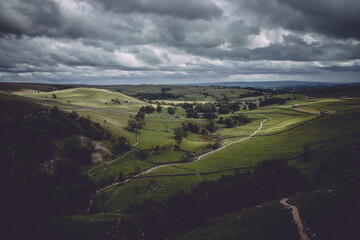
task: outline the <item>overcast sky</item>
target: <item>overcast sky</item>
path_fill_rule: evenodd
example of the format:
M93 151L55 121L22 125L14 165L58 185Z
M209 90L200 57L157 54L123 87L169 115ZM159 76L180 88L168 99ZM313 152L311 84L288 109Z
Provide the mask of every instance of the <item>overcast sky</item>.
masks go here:
M360 82L360 0L354 0L105 0L0 0L0 81L59 83L113 84L162 83L185 83L235 81L293 80L340 82Z

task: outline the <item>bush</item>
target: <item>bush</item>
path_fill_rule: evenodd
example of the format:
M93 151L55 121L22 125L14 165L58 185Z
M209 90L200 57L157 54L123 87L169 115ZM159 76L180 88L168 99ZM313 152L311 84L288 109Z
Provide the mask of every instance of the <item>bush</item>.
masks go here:
M211 133L215 132L217 129L217 128L214 122L212 121L211 121L206 125L206 129Z
M226 117L225 122L227 128L230 128L234 127L234 122L232 118L227 118Z
M168 106L167 111L169 114L174 115L175 113L175 109L173 107L169 107Z
M65 152L67 156L68 157L75 162L76 162L82 165L90 164L92 162L91 155L92 151L91 146L87 146L83 144L80 138L80 137L74 135L69 138L65 143Z
M249 103L248 106L249 110L252 110L257 108L257 105L254 103Z

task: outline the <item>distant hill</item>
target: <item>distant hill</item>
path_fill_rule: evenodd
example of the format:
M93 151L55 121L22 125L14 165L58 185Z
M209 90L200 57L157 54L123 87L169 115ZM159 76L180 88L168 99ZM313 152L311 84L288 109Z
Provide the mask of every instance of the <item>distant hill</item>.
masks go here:
M211 86L211 85L215 86L236 87L247 87L266 88L292 88L296 87L296 88L300 87L325 86L331 86L340 85L338 84L331 83L325 82L320 82L300 81L262 81L258 82L226 82L208 83L194 84L192 85L207 86Z

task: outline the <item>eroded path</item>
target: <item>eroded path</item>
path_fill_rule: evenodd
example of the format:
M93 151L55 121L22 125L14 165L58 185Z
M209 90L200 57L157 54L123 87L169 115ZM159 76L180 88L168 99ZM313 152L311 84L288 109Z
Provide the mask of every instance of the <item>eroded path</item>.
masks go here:
M258 133L261 129L263 125L263 124L266 120L270 120L272 118L262 115L263 116L267 118L268 119L263 120L260 124L259 128L253 133L247 137L244 138L237 141L232 142L225 145L219 148L206 153L199 156L198 155L197 159L194 161L199 160L203 157L211 154L221 150L233 144L241 142L249 139Z
M311 239L309 236L306 232L304 226L300 217L299 211L297 207L286 202L290 199L287 198L285 198L283 199L279 202L287 208L292 210L291 211L293 216L293 218L298 227L300 236L301 236L301 240L309 240Z
M132 150L131 150L112 160L107 162L100 165L98 165L90 169L86 172L88 174L92 171L105 165L108 165L122 158L124 158L129 154L135 151L134 150L133 148ZM139 143L139 130L137 133L137 138L136 143L135 143L131 146L134 147Z

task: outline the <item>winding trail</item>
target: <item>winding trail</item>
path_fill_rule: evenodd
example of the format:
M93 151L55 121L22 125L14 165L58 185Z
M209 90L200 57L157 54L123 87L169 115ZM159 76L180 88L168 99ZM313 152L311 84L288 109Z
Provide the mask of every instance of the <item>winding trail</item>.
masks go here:
M305 230L304 226L300 217L299 211L297 207L286 202L290 199L286 198L285 198L280 201L280 203L283 205L288 209L292 209L291 210L293 217L294 220L297 225L298 229L299 229L299 233L301 237L301 240L309 240L311 239L308 234Z
M131 178L125 180L121 182L115 182L96 191L96 193L102 192L103 191L109 188L123 184L128 182L135 178L140 178L144 175L151 172L156 169L162 168L163 167L172 166L193 162L198 161L205 156L207 156L211 154L221 150L233 144L241 142L247 140L251 138L259 132L263 126L264 122L271 119L271 118L264 115L261 116L263 116L267 118L268 119L264 119L260 124L259 127L255 132L248 136L244 138L234 142L229 143L219 148L200 155L194 158L194 160L189 162L173 163L165 164L151 167L147 169L143 172L135 175Z
M262 115L260 115L265 117L268 119L263 120L260 124L259 128L253 133L247 137L244 138L234 142L229 143L219 148L206 153L199 156L197 158L195 161L197 161L201 159L203 157L216 152L221 150L233 144L241 142L249 139L255 135L260 131L262 127L264 122L271 119L272 118Z

